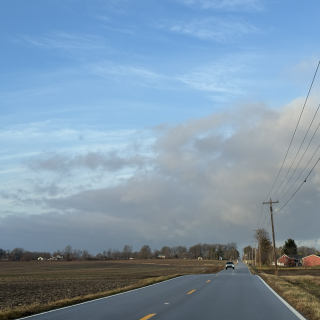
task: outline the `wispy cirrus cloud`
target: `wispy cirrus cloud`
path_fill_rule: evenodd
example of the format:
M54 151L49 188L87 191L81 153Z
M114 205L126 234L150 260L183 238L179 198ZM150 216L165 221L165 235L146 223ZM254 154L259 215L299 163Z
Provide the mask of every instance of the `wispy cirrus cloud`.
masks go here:
M254 11L263 9L263 5L261 0L177 0L180 2L186 5L190 6L194 6L198 7L202 9L218 9L232 11L241 11L254 10Z
M250 65L247 61L252 60L248 57L230 56L202 67L200 67L186 74L176 76L176 79L193 88L193 89L215 93L229 93L233 95L242 94L244 93L249 83L248 74L251 69Z
M143 86L156 88L161 89L165 88L170 90L175 87L177 83L175 79L167 75L149 69L143 65L118 64L110 61L104 61L89 65L88 68L93 74L109 79L123 83L130 84L136 86Z
M202 19L198 19L187 22L176 22L168 29L172 32L192 36L204 40L208 40L220 42L233 42L237 41L241 37L247 35L254 34L258 35L263 33L260 29L249 23L238 19L225 19L214 17L216 18Z
M78 55L90 53L95 52L114 53L115 51L108 46L106 39L100 36L89 34L75 34L63 32L55 32L41 37L37 37L28 35L23 36L19 39L30 44L36 46L49 49L54 49L59 50L70 53L75 53Z
M89 67L91 71L99 75L103 76L130 77L130 76L146 78L150 79L157 80L164 78L163 76L147 69L143 67L138 67L127 65L118 65L114 63L110 62L102 62L104 63L97 64L93 64Z

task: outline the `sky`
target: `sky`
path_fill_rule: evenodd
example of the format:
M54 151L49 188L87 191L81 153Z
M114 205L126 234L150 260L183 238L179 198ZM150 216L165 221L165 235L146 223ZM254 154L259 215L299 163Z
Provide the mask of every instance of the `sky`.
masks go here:
M0 19L0 248L9 249L20 247L34 251L53 251L69 245L96 253L109 248L122 249L126 243L138 251L145 243L153 249L169 246L236 242L239 249L252 244L254 229L266 227L271 233L269 208L261 203L268 199L279 200L275 212L284 205L299 187L320 156L318 149L320 113L312 120L320 102L320 73L315 79L307 102L303 108L320 56L318 1L276 0L91 0L36 0L30 1L12 0L1 3ZM320 163L287 205L275 215L276 244L281 246L287 238L294 238L297 244L320 247L319 226ZM268 194L278 174L302 110L303 114L281 172L273 190Z

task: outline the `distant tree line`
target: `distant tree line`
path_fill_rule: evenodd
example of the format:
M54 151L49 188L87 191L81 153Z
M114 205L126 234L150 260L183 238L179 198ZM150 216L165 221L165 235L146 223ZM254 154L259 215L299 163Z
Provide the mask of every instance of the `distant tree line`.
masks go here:
M73 249L71 245L67 245L64 249L54 251L53 253L47 252L36 252L28 251L22 248L15 248L12 250L5 250L0 248L0 261L27 261L36 260L40 257L47 259L59 256L68 261L71 260L118 260L139 259L156 259L160 257L164 257L167 259L197 259L199 258L211 260L228 259L226 260L237 259L239 256L236 243L220 244L214 244L200 243L188 248L185 246L172 246L174 247L165 246L160 249L151 249L149 245L143 245L139 251L133 252L131 245L125 245L122 250L114 249L103 250L102 252L94 255L87 250Z

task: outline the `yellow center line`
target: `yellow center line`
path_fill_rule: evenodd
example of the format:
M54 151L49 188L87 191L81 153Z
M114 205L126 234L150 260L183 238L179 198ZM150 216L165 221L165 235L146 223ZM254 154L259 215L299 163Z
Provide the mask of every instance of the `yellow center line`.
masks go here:
M212 280L209 280L205 282L210 282Z
M192 290L186 294L190 294L194 292L195 291L197 290Z
M157 314L150 314L140 319L141 320L146 320L154 316L155 315Z

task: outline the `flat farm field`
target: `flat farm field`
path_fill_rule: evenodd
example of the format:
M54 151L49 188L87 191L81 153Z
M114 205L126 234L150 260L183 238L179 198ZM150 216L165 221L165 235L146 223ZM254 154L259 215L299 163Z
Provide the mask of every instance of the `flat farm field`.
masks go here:
M169 260L148 260L88 261L41 261L19 262L0 262L0 319L12 319L72 304L106 296L168 279L180 275L192 274L215 273L223 269L224 261L167 259Z

